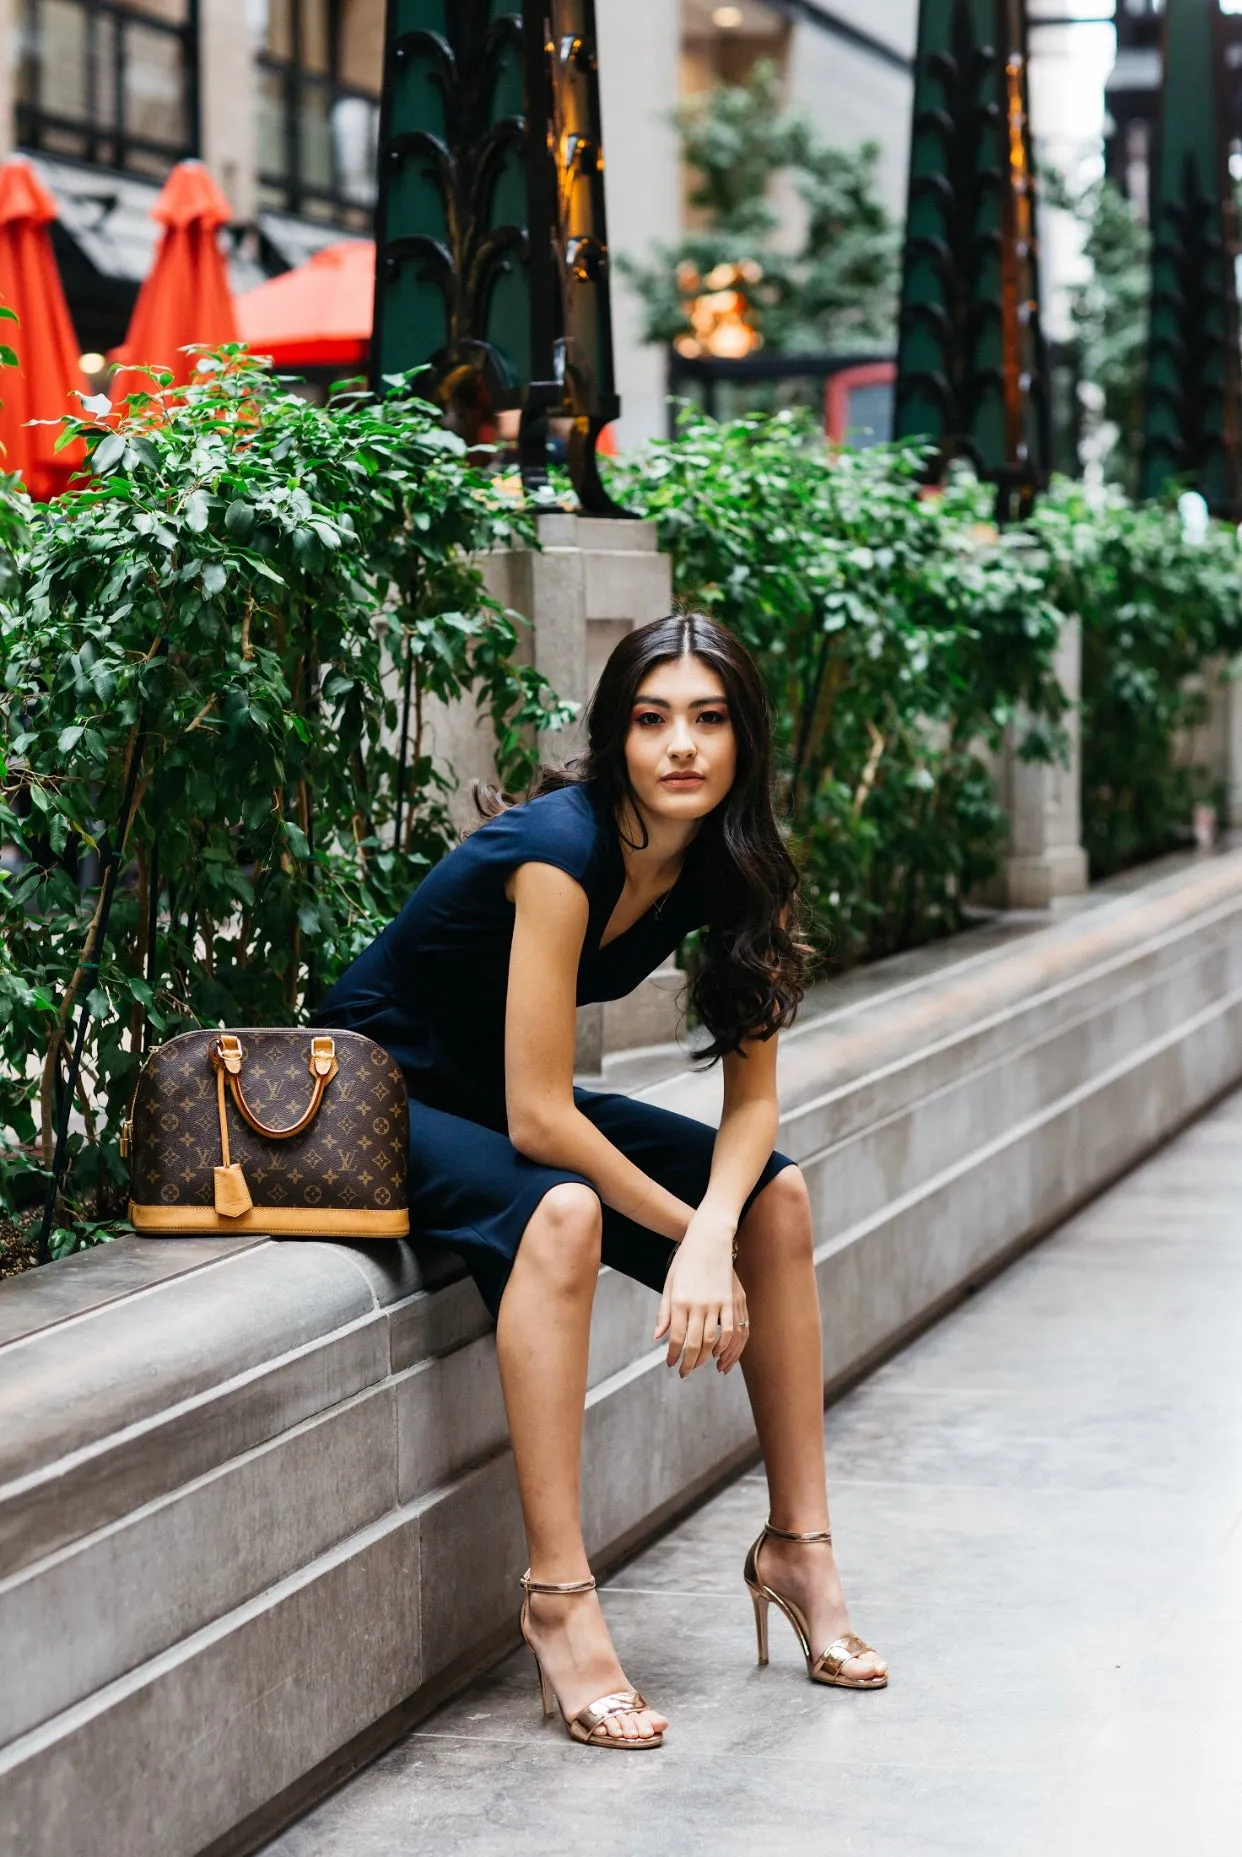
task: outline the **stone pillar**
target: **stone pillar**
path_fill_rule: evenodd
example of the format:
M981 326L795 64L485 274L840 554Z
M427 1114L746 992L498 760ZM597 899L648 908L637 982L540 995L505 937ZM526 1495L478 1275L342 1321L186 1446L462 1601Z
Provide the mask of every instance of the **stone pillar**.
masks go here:
M1222 823L1230 829L1242 825L1242 659L1232 662L1222 659L1205 666L1202 673L1187 681L1187 687L1202 692L1208 700L1208 714L1202 726L1184 736L1179 743L1179 764L1203 767L1224 791Z
M1069 764L1026 763L1019 758L1015 739L1007 742L1004 758L1003 789L1010 826L1010 840L1004 875L1005 900L1009 908L1046 908L1058 898L1083 893L1088 883L1087 857L1081 843L1081 763L1079 710L1081 691L1081 631L1078 619L1065 623L1056 660L1056 674L1070 705L1063 723L1069 742Z
M1224 713L1224 779L1226 787L1225 824L1232 828L1242 826L1242 658L1226 668L1220 688L1218 700Z
M584 706L613 647L630 630L671 611L671 561L658 552L655 524L554 512L538 517L539 550L500 550L483 564L492 597L529 618L531 659L559 696ZM647 980L626 1002L580 1009L577 1065L580 1072L596 1073L609 1052L669 1041L676 1036L682 976L672 966ZM457 770L468 809L470 779L490 777L490 732L462 707L435 719L435 751ZM582 724L547 737L540 748L554 763L568 759L583 745Z
M500 549L482 562L486 586L493 598L523 616L529 624L528 655L557 695L584 707L608 655L624 633L672 610L671 562L658 551L654 523L587 517L559 511L537 517L539 550ZM475 741L473 727L467 735L454 735L449 755L460 774L467 764L479 778L491 771L479 761L489 750ZM583 740L580 726L550 735L540 746L551 760L561 761L575 753Z
M199 46L200 99L203 160L231 202L236 220L253 221L257 208L257 98L254 50L245 0L212 0L200 9Z

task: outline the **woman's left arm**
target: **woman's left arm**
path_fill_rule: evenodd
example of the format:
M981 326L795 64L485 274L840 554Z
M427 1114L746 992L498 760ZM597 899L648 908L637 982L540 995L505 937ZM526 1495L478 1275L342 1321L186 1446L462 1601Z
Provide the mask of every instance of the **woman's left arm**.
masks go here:
M735 1236L742 1208L773 1151L780 1123L776 1075L779 1034L767 1040L750 1040L740 1053L730 1054L723 1059L724 1102L707 1193L695 1217L727 1222Z
M732 1367L745 1345L746 1330L735 1330L730 1338L707 1335L692 1322L691 1310L702 1298L698 1277L719 1264L719 1251L732 1252L743 1207L773 1151L780 1122L776 1080L778 1036L765 1040L753 1040L723 1060L724 1103L707 1192L691 1219L672 1264L663 1293L655 1338L669 1337L669 1365L681 1358L683 1375L716 1354L719 1366ZM735 1282L735 1299L744 1314L744 1294Z

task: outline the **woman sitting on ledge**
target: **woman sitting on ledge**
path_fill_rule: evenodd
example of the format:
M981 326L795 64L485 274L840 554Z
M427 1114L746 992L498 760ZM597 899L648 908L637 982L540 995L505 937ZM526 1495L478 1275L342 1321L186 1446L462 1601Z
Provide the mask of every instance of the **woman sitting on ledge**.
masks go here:
M544 778L536 797L509 809L487 794L488 822L431 872L401 914L345 974L321 1009L322 1024L365 1032L401 1064L411 1093L410 1185L412 1228L460 1252L497 1320L498 1354L530 1555L521 1628L539 1668L546 1712L555 1699L572 1738L596 1747L645 1750L661 1745L667 1719L626 1684L590 1575L580 1524L580 1465L592 1303L601 1259L661 1296L654 1333L683 1377L708 1364L744 1373L766 1467L770 1517L744 1565L765 1663L769 1604L776 1604L797 1631L812 1681L847 1688L882 1688L887 1666L852 1632L831 1545L824 1469L821 1335L808 1196L799 1169L775 1149L777 1036L803 995L803 956L795 938L798 876L774 822L770 786L770 723L762 681L743 647L713 620L675 615L631 633L611 655L589 709L586 758ZM693 1004L723 1065L724 1105L719 1131L633 1098L574 1089L575 1006L628 994L698 928L704 930Z

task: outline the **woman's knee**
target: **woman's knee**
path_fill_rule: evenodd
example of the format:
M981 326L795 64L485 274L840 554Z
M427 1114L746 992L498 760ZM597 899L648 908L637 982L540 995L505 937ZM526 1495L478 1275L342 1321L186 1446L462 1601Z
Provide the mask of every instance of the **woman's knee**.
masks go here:
M544 1273L569 1285L595 1277L601 1261L602 1210L599 1198L589 1186L576 1182L563 1182L550 1189L541 1200L524 1233L521 1248L529 1260L537 1264Z
M792 1258L808 1257L813 1249L812 1217L809 1195L803 1173L795 1164L783 1169L756 1198L739 1234L740 1241L760 1248L768 1257L774 1253Z

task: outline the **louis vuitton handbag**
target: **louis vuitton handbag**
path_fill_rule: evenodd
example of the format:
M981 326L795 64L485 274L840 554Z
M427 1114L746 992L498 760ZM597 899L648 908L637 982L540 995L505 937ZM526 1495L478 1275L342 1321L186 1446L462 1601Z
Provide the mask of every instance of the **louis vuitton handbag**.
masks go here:
M173 1235L246 1233L359 1240L403 1237L409 1230L407 1187L408 1099L401 1071L384 1049L358 1033L279 1029L186 1032L152 1051L140 1073L121 1146L131 1166L130 1221L139 1233Z

